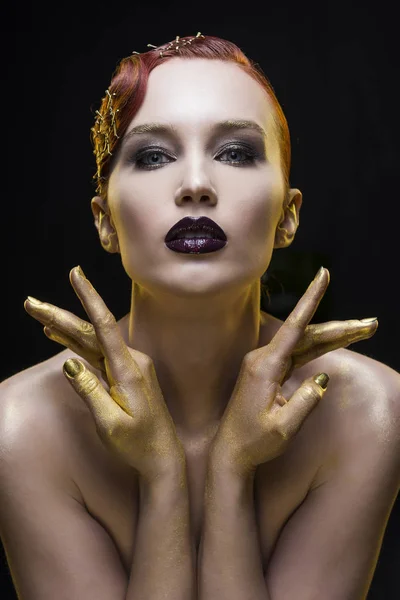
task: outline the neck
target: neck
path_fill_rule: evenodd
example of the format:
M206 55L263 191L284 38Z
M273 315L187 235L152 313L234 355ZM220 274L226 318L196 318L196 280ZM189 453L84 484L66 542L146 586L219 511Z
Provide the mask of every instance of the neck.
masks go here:
M260 345L260 327L269 316L260 311L260 292L259 281L244 292L205 299L177 297L155 297L133 283L130 314L123 319L124 336L129 346L150 356L153 361L162 393L180 436L190 438L199 437L216 428L229 400L238 376L244 355ZM271 317L271 327L275 330L277 320ZM267 343L264 338L261 345Z

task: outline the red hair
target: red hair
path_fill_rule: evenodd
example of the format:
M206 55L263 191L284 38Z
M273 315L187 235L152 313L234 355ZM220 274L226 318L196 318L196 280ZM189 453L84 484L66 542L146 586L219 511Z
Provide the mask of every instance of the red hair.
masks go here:
M199 58L232 62L236 64L260 84L266 92L274 108L274 117L280 142L283 174L288 189L291 153L290 136L287 121L270 82L257 64L252 61L232 42L213 36L203 36L199 35L194 38L189 36L180 38L180 43L186 42L186 45L181 45L177 54L174 43L167 43L153 50L140 54L133 54L121 60L114 73L106 95L102 100L95 125L90 132L97 165L97 172L94 177L97 181L97 192L105 198L113 158L118 150L119 143L133 118L143 103L148 83L149 74L157 66L177 56L188 59Z

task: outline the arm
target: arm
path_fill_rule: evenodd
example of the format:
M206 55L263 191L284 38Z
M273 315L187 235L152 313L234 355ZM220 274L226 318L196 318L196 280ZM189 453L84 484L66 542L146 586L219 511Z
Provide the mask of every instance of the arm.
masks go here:
M254 475L242 476L232 472L210 456L206 484L203 527L198 559L198 580L199 600L270 600L263 576L263 572L253 499Z
M13 384L9 381L0 387L0 537L3 544L10 573L19 600L123 600L192 599L195 588L193 562L189 540L187 489L180 485L186 482L176 470L150 487L143 486L140 516L135 534L135 550L129 580L114 542L108 533L87 511L70 469L70 449L76 438L68 425L68 420L55 404L33 393L30 386Z
M396 432L385 431L389 438L386 449L377 449L373 442L377 433L367 436L363 445L357 439L358 449L342 446L341 464L327 481L312 491L283 528L268 566L264 580L255 523L251 480L210 467L205 505L203 533L199 553L198 577L199 581L199 600L249 599L254 600L285 600L293 598L301 600L365 600L374 574L386 526L399 489L400 473L400 444L395 442Z
M358 412L359 418L348 423L345 436L332 447L331 464L336 463L321 479L320 484L309 493L305 500L285 525L278 539L266 571L265 580L273 600L284 600L295 596L297 600L316 600L322 597L326 600L365 600L375 571L385 531L400 485L400 378L396 376L395 387L385 392L379 400L371 396L366 400L372 405L367 418Z
M1 387L0 400L0 534L12 580L19 600L124 600L127 588L128 579L113 540L104 528L88 513L71 476L68 452L74 437L69 435L65 415L53 413L54 405L45 398L37 398L25 384L9 391Z
M213 600L217 598L249 598L257 600L320 600L365 600L374 574L388 520L399 490L400 479L400 378L397 374L385 383L386 390L379 398L379 392L383 387L377 374L377 386L362 405L369 412L359 411L344 415L345 422L337 428L343 433L332 440L332 453L325 462L335 465L331 471L325 470L318 486L309 492L306 498L286 523L278 539L266 570L264 593L260 581L261 565L257 547L251 496L243 476L233 475L219 463L219 472L212 477L205 505L204 525L199 568L200 600ZM354 394L363 390L361 383L354 386ZM218 463L214 463L209 472L214 473Z
M190 531L189 499L186 475L186 465L172 470L150 484L140 481L140 499L139 518L134 555L126 600L194 600L196 593L195 550Z

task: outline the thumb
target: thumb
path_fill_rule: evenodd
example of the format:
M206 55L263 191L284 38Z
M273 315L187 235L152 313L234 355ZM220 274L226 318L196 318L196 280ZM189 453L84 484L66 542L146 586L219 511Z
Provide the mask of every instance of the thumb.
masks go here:
M285 433L287 438L292 438L299 430L305 420L322 398L326 390L329 380L329 376L325 373L321 373L303 381L301 385L292 395L288 401L279 411L279 418L280 426Z
M79 360L73 358L67 360L63 366L63 372L69 382L88 407L95 421L98 432L103 433L107 431L118 421L120 409L113 399L104 388L98 377Z

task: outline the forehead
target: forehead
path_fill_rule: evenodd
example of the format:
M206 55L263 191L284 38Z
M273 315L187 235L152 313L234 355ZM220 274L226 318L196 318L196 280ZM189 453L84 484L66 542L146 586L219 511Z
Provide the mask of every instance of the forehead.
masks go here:
M170 121L178 126L197 127L206 126L214 121L220 121L226 119L244 119L253 120L266 129L272 127L273 109L270 99L261 85L234 63L217 60L173 58L153 69L149 76L148 86L143 103L133 120L129 128L148 121Z

